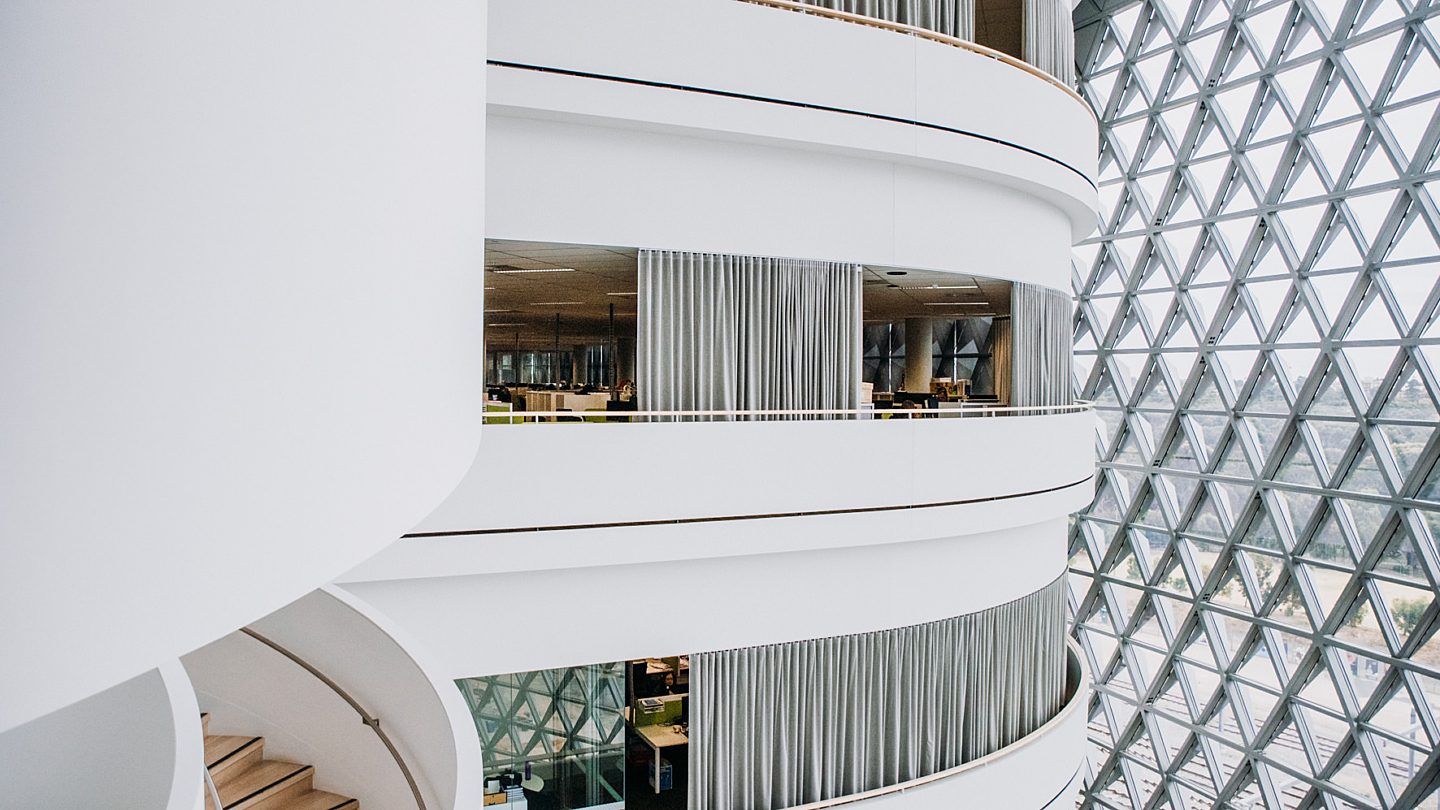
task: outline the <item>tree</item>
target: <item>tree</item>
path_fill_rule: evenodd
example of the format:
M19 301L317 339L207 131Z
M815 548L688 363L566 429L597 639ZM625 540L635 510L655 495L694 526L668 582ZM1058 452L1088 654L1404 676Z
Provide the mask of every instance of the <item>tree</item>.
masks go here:
M1402 638L1408 638L1419 623L1429 604L1429 600L1424 598L1407 598L1401 597L1395 599L1391 605L1391 611L1398 629Z

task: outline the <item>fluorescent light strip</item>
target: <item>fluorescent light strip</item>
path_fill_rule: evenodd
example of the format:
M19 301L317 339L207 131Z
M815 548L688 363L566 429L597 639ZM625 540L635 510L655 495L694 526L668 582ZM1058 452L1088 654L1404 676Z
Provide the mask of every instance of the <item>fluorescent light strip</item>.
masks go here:
M551 268L521 269L517 268L515 269L494 269L489 271L498 274L518 274L541 273L568 272L575 272L575 268Z
M487 309L483 311L487 314L507 313L514 312L514 310L506 309Z
M925 302L924 305L931 306L987 306L988 302L970 302Z
M637 296L639 292L610 292L605 294L609 296Z
M577 305L581 305L585 302L579 301L555 301L553 302L534 302L528 305L533 306L554 306Z
M941 290L960 289L978 289L978 285L933 285L901 285L902 289L916 290L935 289Z
M487 326L494 327L521 327L527 325L523 323L494 323Z

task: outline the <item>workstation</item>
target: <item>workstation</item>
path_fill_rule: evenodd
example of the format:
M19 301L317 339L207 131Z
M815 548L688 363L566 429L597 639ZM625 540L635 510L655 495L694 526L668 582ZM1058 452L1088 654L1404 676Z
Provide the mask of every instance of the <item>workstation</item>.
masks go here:
M577 416L550 418L545 421L606 421L604 413L634 409L637 253L634 249L496 240L486 241L485 314L487 413L571 411ZM505 417L491 416L487 422L510 421Z
M689 745L689 656L670 656L468 678L457 681L481 733L485 775L485 805L497 810L624 810L685 810L687 804Z
M1011 282L983 277L898 268L866 267L863 291L864 324L861 405L875 409L877 418L907 418L905 411L919 409L944 411L1007 404L1005 382L1009 377L1009 351ZM946 414L916 414L931 417Z
M689 744L689 656L676 656L667 658L650 658L630 662L630 686L629 728L634 738L649 749L650 759L646 781L653 795L676 788L677 763L682 776L686 770L685 746ZM633 769L644 749L631 745L629 763Z
M486 345L487 423L629 421L621 413L638 409L641 402L662 403L646 410L722 410L760 407L755 405L716 404L715 397L672 394L684 385L665 375L647 384L636 361L642 341L649 350L650 366L684 368L710 350L714 336L683 312L661 317L664 284L656 284L654 270L642 286L641 256L655 253L629 248L488 240L486 251ZM914 409L948 411L1009 404L1012 284L1008 281L954 272L859 265L859 340L847 340L844 352L858 354L859 396L844 397L844 408L874 409L878 418L907 418ZM842 386L833 380L808 378L774 383L771 387L793 386L854 391L856 377L849 373ZM645 335L639 334L639 310L648 305L652 310ZM521 412L563 414L533 420L517 416ZM817 321L806 329L824 329Z

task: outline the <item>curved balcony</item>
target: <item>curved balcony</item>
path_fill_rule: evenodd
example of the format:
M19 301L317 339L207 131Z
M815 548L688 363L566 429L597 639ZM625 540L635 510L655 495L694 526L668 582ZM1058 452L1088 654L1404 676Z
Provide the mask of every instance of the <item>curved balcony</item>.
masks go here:
M460 488L415 531L340 578L345 587L393 617L434 648L450 650L457 675L523 671L685 650L714 650L876 630L936 620L991 607L1035 591L1064 572L1066 516L1091 498L1093 412L1081 404L1052 415L748 422L590 423L487 425L477 461ZM524 604L526 634L564 644L497 645L483 643L475 618L505 615ZM588 600L579 612L572 598L536 598L540 594L653 594L641 599L684 599L685 611L649 610L644 622L627 621L629 598Z
M802 257L917 268L1003 267L1009 279L1066 289L1070 245L1095 228L1095 119L1070 91L1010 60L872 20L863 25L806 5L806 13L731 0L679 3L639 0L597 4L573 0L496 0L491 3L487 119L487 234L496 238L582 244L677 246L704 252Z
M1067 637L1067 667L1064 700L1060 712L1031 734L982 758L927 776L859 794L794 807L789 810L818 810L864 802L865 810L884 807L905 810L964 806L1046 810L1074 805L1070 794L1078 789L1085 752L1089 673L1077 643Z
M663 529L672 537L687 530L746 521L745 536L695 549L678 543L671 554L607 557L606 564L829 547L875 542L873 527L883 522L889 543L984 532L1063 516L1088 501L1093 467L1093 409L1083 404L1043 408L976 407L957 410L918 410L896 412L852 411L814 412L825 419L797 420L804 412L641 412L613 418L658 420L621 423L533 423L542 419L579 418L568 412L527 412L497 417L512 424L489 424L477 462L455 492L405 538L412 541L458 538L570 535L587 530ZM351 573L351 577L386 570L395 555L420 544L401 542ZM565 496L557 498L546 482L564 483ZM781 421L710 421L783 416ZM566 557L566 565L583 564L583 555ZM506 563L494 559L486 569L492 572Z

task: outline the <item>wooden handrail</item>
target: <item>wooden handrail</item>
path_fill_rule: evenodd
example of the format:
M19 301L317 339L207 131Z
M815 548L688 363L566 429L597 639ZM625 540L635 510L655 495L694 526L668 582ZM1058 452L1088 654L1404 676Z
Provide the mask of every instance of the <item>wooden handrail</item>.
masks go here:
M997 50L975 43L916 26L826 8L792 0L740 0L753 4L789 10L907 34L963 49L998 61L1026 72L1043 80L1058 88L1078 103L1098 122L1098 116L1088 103L1072 88L1054 76L1028 63Z
M379 719L364 709L361 704L338 684L317 668L293 652L249 627L241 627L241 632L272 649L307 671L313 676L327 686L349 705L360 717L363 724L371 728L388 751L406 780L418 810L426 810L426 806L421 792L409 767L389 736L381 727Z

